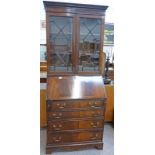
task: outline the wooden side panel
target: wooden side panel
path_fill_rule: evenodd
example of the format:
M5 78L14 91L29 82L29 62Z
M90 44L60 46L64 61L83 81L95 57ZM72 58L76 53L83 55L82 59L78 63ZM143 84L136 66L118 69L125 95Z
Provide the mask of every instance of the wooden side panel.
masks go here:
M107 95L106 107L105 116L105 122L112 122L113 121L114 113L114 86L112 85L105 85L105 87Z
M43 128L41 127L46 127L47 124L46 119L46 90L40 90L40 127Z

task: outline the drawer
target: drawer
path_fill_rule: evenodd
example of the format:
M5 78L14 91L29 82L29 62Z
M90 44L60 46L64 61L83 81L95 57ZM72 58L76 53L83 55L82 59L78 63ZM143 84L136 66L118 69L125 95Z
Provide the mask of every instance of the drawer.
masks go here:
M49 111L53 111L58 110L58 111L62 110L61 111L70 109L74 109L87 108L100 108L104 106L104 103L101 101L52 101L54 102L50 101L47 101L47 110Z
M103 132L101 131L94 131L92 132L78 132L72 133L74 132L70 133L72 132L68 133L49 133L48 131L47 138L47 143L50 144L62 143L77 142L92 141L100 141L102 140Z
M59 119L74 118L93 117L100 117L104 118L104 111L103 109L100 109L96 110L91 110L75 111L74 112L70 111L64 112L64 111L48 112L47 115L48 120L55 119Z
M83 129L88 129L103 128L104 122L104 120L102 119L95 119L93 120L82 120L78 121L80 120L63 121L48 121L48 131L59 131L68 130Z

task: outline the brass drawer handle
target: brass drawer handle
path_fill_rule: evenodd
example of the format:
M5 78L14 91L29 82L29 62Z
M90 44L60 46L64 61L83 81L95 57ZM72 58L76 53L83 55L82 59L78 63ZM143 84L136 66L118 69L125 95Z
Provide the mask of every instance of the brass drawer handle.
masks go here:
M61 118L62 114L63 113L57 113L59 114L53 113L52 116L54 116L56 118Z
M56 116L56 113L53 113L52 116Z
M53 127L55 128L56 126L54 123Z
M92 108L95 108L97 106L91 105Z
M94 136L94 133L91 138L93 140L97 139L98 135L97 132Z
M99 126L99 122L94 122L96 123L92 122L91 121L91 125L94 129L95 128Z
M60 130L60 128L54 128L54 130Z
M89 105L93 108L97 107L97 102L89 102Z
M91 107L95 107L92 102L89 102L89 104Z
M57 116L54 118L58 118L57 119L62 117Z
M60 136L58 137L53 137L53 141L56 142L60 142L62 139L62 137Z
M61 129L62 125L61 124L58 125Z
M59 109L64 109L66 105L66 103L61 104L60 106L59 102L57 105Z
M62 109L66 108L62 106L58 108Z
M92 115L95 116L101 116L102 114L102 112L97 111L99 112L92 111Z
M54 131L55 130L60 130L62 127L62 125L60 124L57 125L53 124Z
M62 116L62 113L59 113L59 116Z
M95 105L97 105L97 102L94 102Z

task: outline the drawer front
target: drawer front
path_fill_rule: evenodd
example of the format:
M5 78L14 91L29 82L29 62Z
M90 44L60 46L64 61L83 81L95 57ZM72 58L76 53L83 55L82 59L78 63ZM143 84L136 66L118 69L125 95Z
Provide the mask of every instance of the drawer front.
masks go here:
M47 113L47 116L48 120L59 119L74 118L78 118L93 117L100 117L104 118L104 110L100 109L98 110L91 110L87 111L89 110L79 111L73 111L75 112L70 111L66 112L62 111L50 112Z
M78 132L74 133L49 133L48 131L47 138L47 143L50 144L63 143L74 142L78 142L91 141L100 140L100 141L102 140L103 132L101 131L96 131L94 132L84 132L76 133Z
M69 109L73 109L88 108L97 108L105 106L103 105L105 104L101 101L65 101L67 102L63 101L61 101L57 102L59 101L56 101L52 102L46 102L48 103L47 107L48 109L46 110L50 111L54 111L56 110L61 111Z
M58 131L69 130L84 129L92 129L99 128L103 128L104 121L101 119L97 119L95 120L88 120L74 121L76 120L72 121L48 121L48 131Z

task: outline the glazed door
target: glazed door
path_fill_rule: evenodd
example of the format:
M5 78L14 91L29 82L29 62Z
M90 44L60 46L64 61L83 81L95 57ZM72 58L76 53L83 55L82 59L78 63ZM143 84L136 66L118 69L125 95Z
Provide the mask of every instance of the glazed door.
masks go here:
M49 72L58 73L72 73L73 71L73 30L73 16L59 16L51 15L47 17L49 18L48 29L49 33L47 33L48 37L48 70Z
M101 17L82 15L81 16L75 15L68 13L69 14L65 14L61 13L63 14L51 14L46 17L48 17L47 21L47 51L48 57L47 55L48 67L48 73L52 74L53 75L62 75L71 74L69 75L78 74L100 74L101 70L100 63L103 63L101 59L101 55L99 54L103 53L103 43L104 21Z
M100 53L103 52L103 40L101 35L103 35L102 32L103 25L102 23L102 19L100 18L84 17L80 17L79 20L79 39L78 58L78 72L85 73L93 73L98 74L100 70L99 65L100 67L99 61L100 63Z

